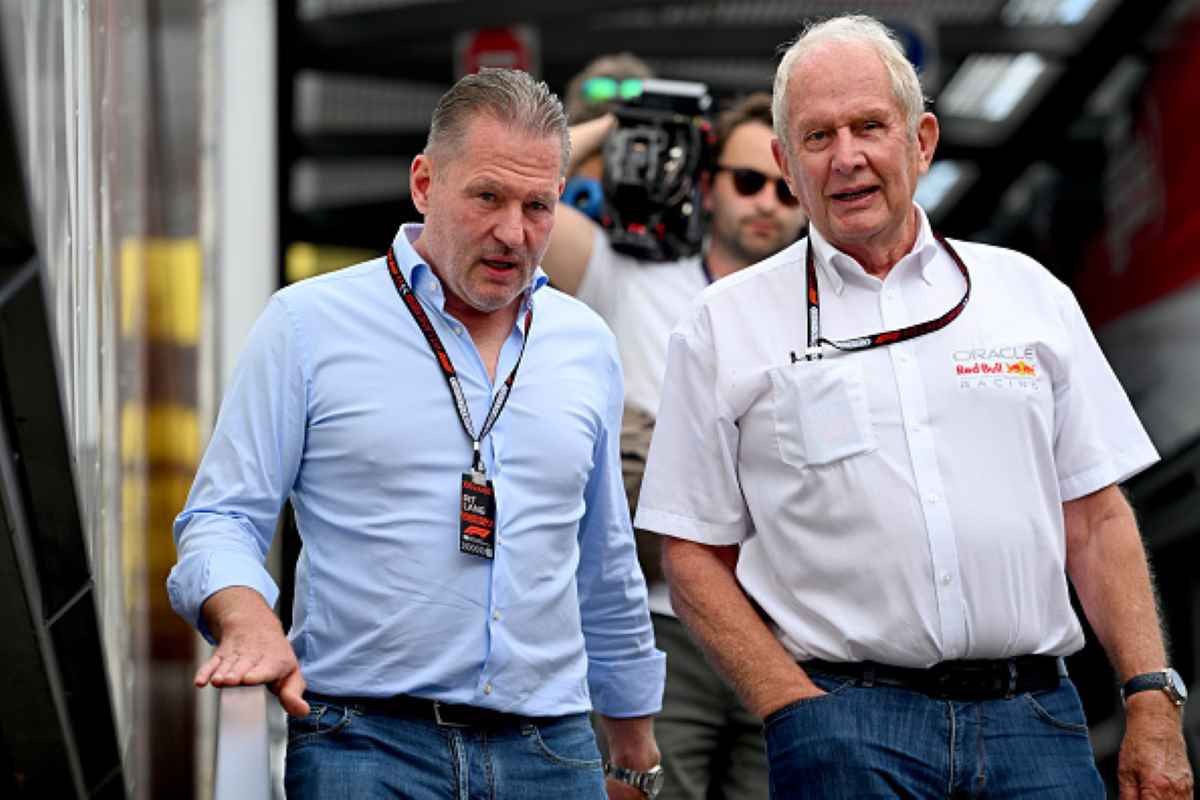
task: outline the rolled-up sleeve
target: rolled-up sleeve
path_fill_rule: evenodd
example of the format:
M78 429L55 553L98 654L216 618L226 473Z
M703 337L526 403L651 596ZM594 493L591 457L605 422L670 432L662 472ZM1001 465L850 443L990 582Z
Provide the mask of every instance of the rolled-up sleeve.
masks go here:
M645 582L637 562L636 551L620 469L619 437L623 399L623 379L614 353L611 363L606 411L596 447L593 468L585 493L586 511L580 525L580 560L577 575L583 632L588 659L588 682L594 710L609 717L624 718L655 714L660 710L665 679L665 655L655 648L648 607Z
M173 530L178 559L166 582L172 607L210 641L214 641L199 613L207 597L229 586L247 586L259 592L272 607L279 591L264 565L281 508L294 483L302 455L306 415L306 378L299 332L282 300L276 295L254 325L226 393L215 427L182 513L176 518Z

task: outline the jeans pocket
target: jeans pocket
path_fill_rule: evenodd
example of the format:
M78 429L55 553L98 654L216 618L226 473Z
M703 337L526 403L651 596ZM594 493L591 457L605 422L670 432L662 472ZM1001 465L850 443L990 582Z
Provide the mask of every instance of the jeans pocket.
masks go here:
M823 676L810 675L810 679L817 685L824 690L824 694L798 699L770 713L763 721L764 728L769 728L782 721L812 706L820 705L827 701L835 698L844 690L853 684L853 680L848 678L827 678Z
M1063 730L1086 735L1088 728L1081 702L1073 685L1064 680L1061 685L1056 689L1025 693L1023 697L1037 718L1043 722Z
M820 466L877 449L877 439L871 422L864 379L860 365L846 358L832 358L777 367L770 371L772 413L781 460L795 467Z
M594 733L585 714L543 724L530 724L525 726L522 731L533 743L538 753L544 758L558 765L585 770L599 769L602 763L595 739Z
M288 731L288 745L292 746L313 740L319 737L337 733L349 725L353 713L345 707L331 704L310 704L310 714L301 718L288 717L287 723Z

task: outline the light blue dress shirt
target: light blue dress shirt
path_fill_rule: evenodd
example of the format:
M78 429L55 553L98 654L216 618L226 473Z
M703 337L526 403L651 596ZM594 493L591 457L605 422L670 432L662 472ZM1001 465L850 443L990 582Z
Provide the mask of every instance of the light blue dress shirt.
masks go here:
M482 449L497 500L496 554L492 561L459 552L460 483L472 453L433 353L394 288L383 257L279 290L251 331L187 502L173 527L179 559L167 582L175 611L206 634L199 611L208 596L228 586L252 586L273 606L279 591L263 566L282 502L292 499L303 547L297 567L294 621L289 635L310 690L326 694L384 697L401 693L531 715L561 715L594 709L614 718L647 715L660 710L666 657L656 651L620 473L619 440L623 385L614 339L601 320L581 303L547 286L540 269L524 302L533 306L533 324L512 394ZM399 265L426 309L453 361L477 426L485 419L495 387L467 330L444 310L444 288L410 244L422 228L405 225L393 242ZM522 349L524 308L501 352L496 375L503 382Z

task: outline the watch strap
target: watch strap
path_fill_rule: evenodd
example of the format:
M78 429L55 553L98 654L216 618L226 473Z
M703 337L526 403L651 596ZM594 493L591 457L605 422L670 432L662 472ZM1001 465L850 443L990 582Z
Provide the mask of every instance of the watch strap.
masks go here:
M1162 670L1135 675L1125 682L1121 688L1121 695L1123 703L1132 695L1140 692L1156 690L1163 691L1176 705L1181 706L1186 698L1186 694L1181 694L1177 687L1178 675L1170 668Z
M657 765L648 771L643 772L620 766L606 761L603 770L605 775L635 788L642 792L649 798L653 798L657 795L659 786L659 777L661 773L661 766Z

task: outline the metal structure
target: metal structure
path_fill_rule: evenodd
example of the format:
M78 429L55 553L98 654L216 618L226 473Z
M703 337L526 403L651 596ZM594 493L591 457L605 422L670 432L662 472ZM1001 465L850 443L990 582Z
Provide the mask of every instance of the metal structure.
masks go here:
M0 185L6 186L6 199L0 212L0 627L5 632L0 678L7 692L0 710L0 796L16 798L119 798L127 796L85 535L80 516L59 380L60 371L44 291L44 271L37 257L6 87L0 80Z

